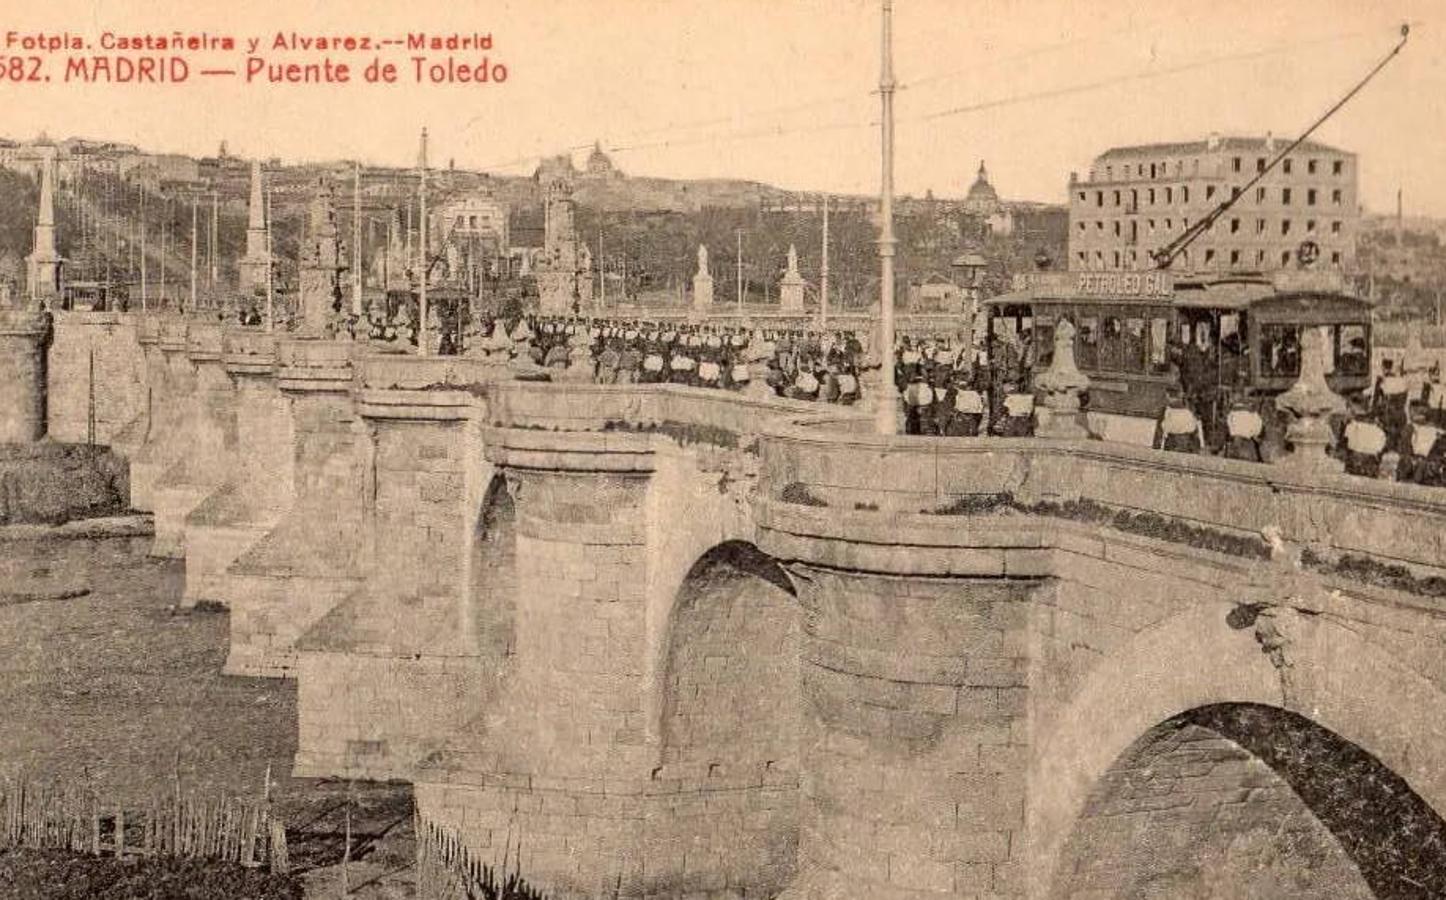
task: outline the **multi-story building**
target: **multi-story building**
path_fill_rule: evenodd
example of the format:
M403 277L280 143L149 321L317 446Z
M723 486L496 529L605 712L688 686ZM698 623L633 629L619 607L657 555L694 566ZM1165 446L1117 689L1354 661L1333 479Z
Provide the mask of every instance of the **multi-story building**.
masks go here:
M1150 253L1165 247L1231 195L1241 195L1236 203L1174 259L1172 268L1182 272L1209 273L1270 270L1299 265L1306 241L1316 245L1314 267L1353 271L1359 218L1356 155L1315 142L1304 142L1247 191L1246 186L1287 145L1273 138L1211 136L1208 140L1112 148L1095 159L1086 179L1071 172L1069 183L1069 268L1075 270L1139 270L1155 266Z

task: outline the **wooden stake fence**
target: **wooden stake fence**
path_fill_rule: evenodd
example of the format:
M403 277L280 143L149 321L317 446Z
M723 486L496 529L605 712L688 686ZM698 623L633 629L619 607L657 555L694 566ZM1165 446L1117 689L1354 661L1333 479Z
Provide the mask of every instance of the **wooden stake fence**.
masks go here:
M224 796L206 800L191 794L153 797L138 810L104 802L94 794L54 784L5 779L0 782L0 848L59 849L103 855L167 858L203 858L250 867L269 865L273 872L284 873L289 870L284 824L272 816L268 802L257 803Z
M545 894L527 884L517 871L507 872L505 861L501 871L480 861L465 845L457 835L432 823L418 822L416 830L418 875L417 882L417 900L549 900Z

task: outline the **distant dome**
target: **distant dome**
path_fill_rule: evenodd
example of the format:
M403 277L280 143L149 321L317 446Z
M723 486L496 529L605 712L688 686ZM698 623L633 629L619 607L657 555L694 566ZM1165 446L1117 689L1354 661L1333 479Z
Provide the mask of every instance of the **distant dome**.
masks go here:
M611 173L614 169L613 163L601 147L600 142L596 142L594 147L588 157L586 164L586 171L590 174L598 175Z
M985 164L981 161L976 179L970 188L966 197L966 207L972 210L977 210L983 212L991 212L999 206L999 198L996 191L989 181Z

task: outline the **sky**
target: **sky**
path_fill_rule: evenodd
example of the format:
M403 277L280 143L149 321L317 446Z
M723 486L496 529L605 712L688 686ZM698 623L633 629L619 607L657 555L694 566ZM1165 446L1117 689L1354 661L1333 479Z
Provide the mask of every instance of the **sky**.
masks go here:
M0 30L60 34L206 32L272 40L276 33L384 35L409 32L491 34L492 50L450 53L461 62L506 65L507 81L485 85L413 83L409 51L389 48L383 55L401 68L398 84L360 84L360 72L375 52L333 53L332 59L353 65L353 84L289 85L196 75L196 69L244 65L245 51L189 55L193 78L182 84L87 84L63 81L65 52L43 57L50 83L0 82L5 135L77 135L133 142L152 150L211 155L224 138L233 153L297 160L350 159L405 166L415 162L420 128L429 127L433 163L529 175L538 156L602 144L626 173L667 177L752 179L798 189L873 194L880 188L878 0L285 0L48 0L0 0ZM1400 188L1407 214L1446 216L1446 0L1192 0L895 0L896 187L902 193L962 196L982 159L1002 197L1063 203L1069 171L1085 172L1094 156L1110 146L1203 138L1210 133L1297 136L1395 46L1401 22L1413 23L1408 46L1365 90L1317 132L1316 139L1359 153L1362 203L1371 211L1392 211ZM324 55L261 49L267 62L316 62Z

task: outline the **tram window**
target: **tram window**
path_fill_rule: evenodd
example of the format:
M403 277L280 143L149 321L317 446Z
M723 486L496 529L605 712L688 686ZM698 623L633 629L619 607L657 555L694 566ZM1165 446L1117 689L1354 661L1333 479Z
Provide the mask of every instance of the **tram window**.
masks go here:
M1079 366L1088 369L1098 369L1100 361L1099 347L1098 320L1094 317L1081 317L1078 323L1077 342L1077 361Z
M1123 350L1121 355L1124 370L1131 372L1143 372L1146 368L1146 357L1147 345L1145 331L1145 320L1141 318L1129 318L1124 320L1122 339Z
M1369 372L1369 357L1365 325L1342 325L1334 328L1337 365L1336 369L1342 376L1366 376Z
M1121 324L1118 318L1111 316L1106 316L1101 321L1098 343L1098 368L1107 370L1116 371L1123 369Z
M1150 319L1149 366L1149 373L1155 375L1168 375L1170 370L1168 347L1169 322L1166 318L1157 318Z
M1299 327L1290 325L1266 325L1261 328L1261 345L1262 349L1260 367L1262 373L1269 377L1295 377L1299 375L1300 363L1300 344Z

